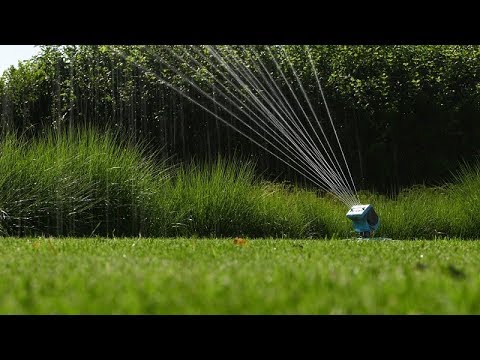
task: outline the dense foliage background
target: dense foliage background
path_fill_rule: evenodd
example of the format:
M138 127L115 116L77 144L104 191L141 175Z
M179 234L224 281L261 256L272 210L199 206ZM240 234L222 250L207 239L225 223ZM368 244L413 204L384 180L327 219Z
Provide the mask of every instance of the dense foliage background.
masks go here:
M358 187L391 193L405 186L421 182L435 183L448 177L451 171L457 169L460 160L471 161L478 153L480 101L480 46L333 46L311 46L311 51L349 164ZM109 46L76 46L43 46L40 54L32 59L6 71L0 79L0 111L2 131L18 130L30 137L52 129L59 130L87 124L114 128L140 139L149 140L151 145L162 149L178 161L194 158L213 159L219 154L227 157L234 154L257 159L260 170L266 169L266 176L294 180L297 175L278 160L222 124L212 116L164 86L154 77L144 73L134 63L139 63L154 71L163 71L151 53L168 57L164 47L151 46L146 53L137 46L122 46L128 58L121 57ZM286 50L304 85L314 100L319 98L316 81L302 46L287 46ZM268 65L268 53L257 47ZM313 101L319 112L324 111L320 101ZM249 53L241 53L247 62ZM207 77L202 86L209 87ZM210 100L198 98L205 103ZM288 66L284 61L279 65Z

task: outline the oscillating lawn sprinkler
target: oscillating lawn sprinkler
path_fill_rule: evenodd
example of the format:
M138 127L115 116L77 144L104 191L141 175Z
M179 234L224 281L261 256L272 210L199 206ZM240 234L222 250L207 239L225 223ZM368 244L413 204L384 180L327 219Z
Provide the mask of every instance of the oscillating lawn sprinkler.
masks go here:
M352 220L355 231L359 234L361 238L371 238L375 230L377 230L379 226L379 219L372 205L368 204L366 205L355 205L350 208L346 215L350 220Z

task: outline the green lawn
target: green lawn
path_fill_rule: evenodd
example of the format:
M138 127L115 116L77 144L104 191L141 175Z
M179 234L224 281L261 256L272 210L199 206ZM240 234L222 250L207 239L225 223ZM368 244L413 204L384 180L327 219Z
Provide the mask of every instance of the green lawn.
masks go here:
M480 242L455 240L408 241L306 240L249 240L246 244L236 245L230 240L179 239L27 239L1 238L0 243L0 313L6 314L285 314L427 314L480 313Z

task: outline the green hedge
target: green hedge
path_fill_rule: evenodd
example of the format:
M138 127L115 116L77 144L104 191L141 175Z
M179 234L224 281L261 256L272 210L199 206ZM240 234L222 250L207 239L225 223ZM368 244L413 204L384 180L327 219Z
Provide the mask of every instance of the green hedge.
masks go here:
M355 179L360 188L390 191L414 183L440 181L457 167L459 159L470 160L477 153L480 134L479 112L480 46L336 46L309 46L318 71ZM160 66L155 57L174 59L164 46L150 46L148 53L137 46L123 46L122 50L129 56L125 59L113 52L110 46L45 46L35 58L5 72L0 81L0 109L2 130L20 130L28 135L41 133L46 129L62 129L86 124L107 125L157 143L165 144L165 151L183 161L195 157L213 157L219 153L227 156L236 151L245 156L255 155L261 168L274 177L294 180L295 174L286 170L278 160L260 150L195 106L163 86L153 76L144 74L134 63L139 63L179 83L179 79ZM316 82L303 46L286 46L285 50L313 100L319 98ZM274 46L273 51L290 80L294 81L282 50ZM194 74L206 90L211 84L205 74L205 67ZM274 66L265 47L255 47L269 68ZM233 47L247 61L252 58L252 51ZM315 111L323 112L322 103L314 101ZM186 65L177 61L176 65L186 70ZM199 98L205 104L212 104Z

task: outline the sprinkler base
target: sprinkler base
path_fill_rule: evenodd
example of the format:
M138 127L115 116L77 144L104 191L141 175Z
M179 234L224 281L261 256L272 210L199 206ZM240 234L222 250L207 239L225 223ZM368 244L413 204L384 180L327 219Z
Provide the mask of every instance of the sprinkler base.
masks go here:
M373 232L368 231L366 232L360 232L359 234L360 238L364 239L367 238L371 238L373 236Z

